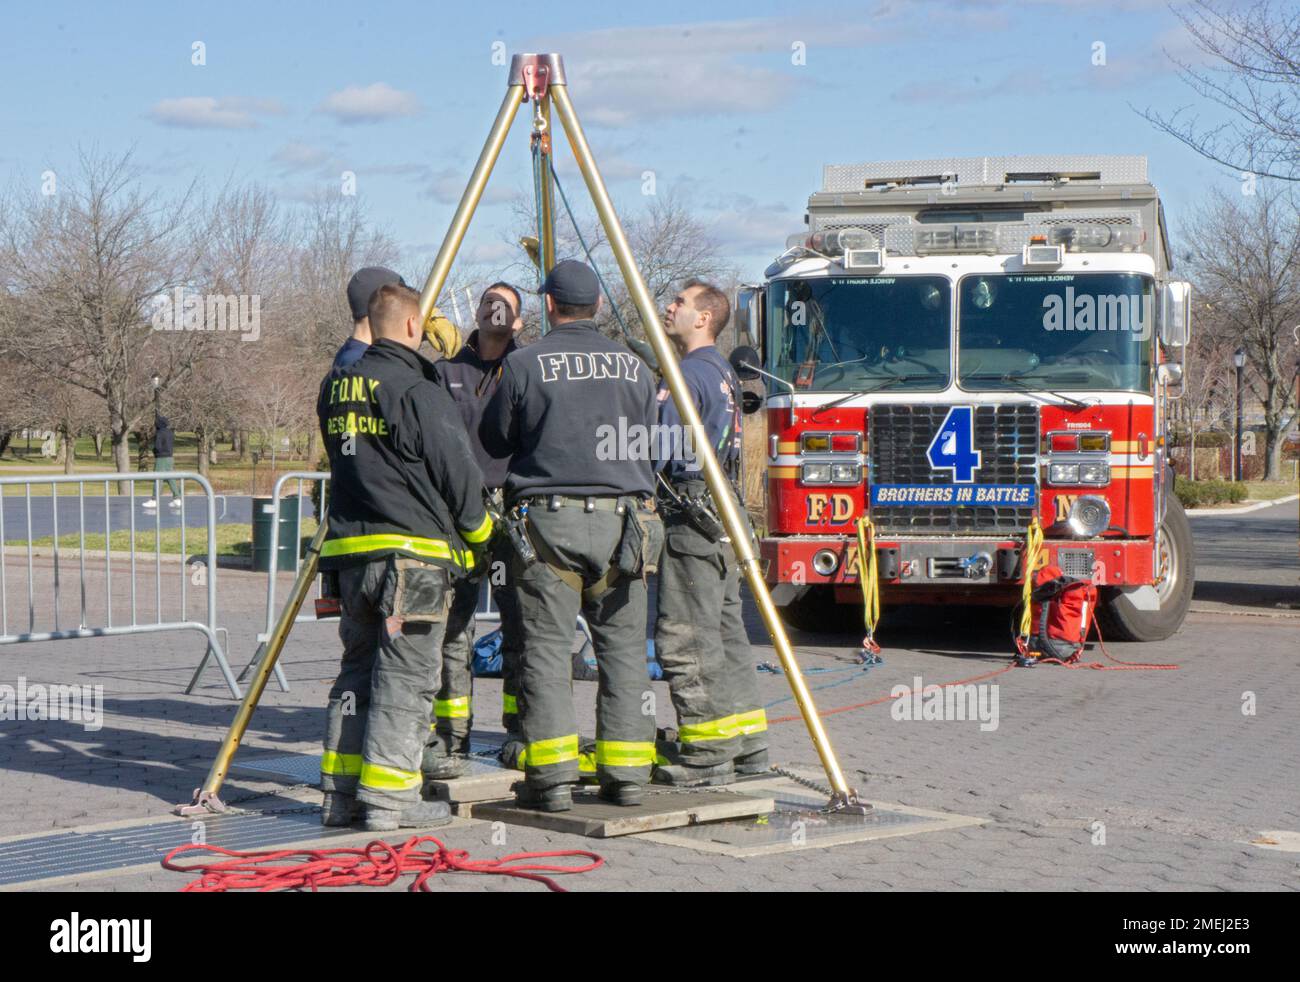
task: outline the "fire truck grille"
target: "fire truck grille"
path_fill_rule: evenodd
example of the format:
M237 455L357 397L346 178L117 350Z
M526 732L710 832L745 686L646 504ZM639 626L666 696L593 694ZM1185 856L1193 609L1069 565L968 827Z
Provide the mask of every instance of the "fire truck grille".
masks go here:
M948 405L877 405L870 410L868 421L871 484L898 484L936 486L952 484L951 472L932 470L925 452L952 407ZM1038 485L1039 416L1037 406L1030 405L975 406L974 425L975 447L982 453L982 463L976 475L976 484ZM880 530L917 533L1014 533L1026 530L1034 513L1034 507L922 506L879 506L871 507L872 520Z

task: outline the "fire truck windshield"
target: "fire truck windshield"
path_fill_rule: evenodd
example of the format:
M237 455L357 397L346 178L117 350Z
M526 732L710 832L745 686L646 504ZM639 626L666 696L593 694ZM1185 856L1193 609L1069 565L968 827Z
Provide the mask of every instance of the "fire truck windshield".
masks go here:
M865 391L888 387L892 391L940 391L948 385L950 373L950 340L951 282L944 276L855 277L843 276L775 281L769 289L769 371L800 390Z
M1078 274L980 274L963 276L958 285L958 384L970 390L1024 389L1148 391L1155 323L1153 279L1130 273L1086 273Z

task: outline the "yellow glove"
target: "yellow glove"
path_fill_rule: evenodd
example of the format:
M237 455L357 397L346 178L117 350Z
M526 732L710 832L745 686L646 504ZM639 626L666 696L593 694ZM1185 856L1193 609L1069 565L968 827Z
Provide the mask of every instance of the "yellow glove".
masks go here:
M439 311L435 305L431 311L423 327L424 333L431 346L445 358L450 359L460 350L462 343L459 331L455 325Z

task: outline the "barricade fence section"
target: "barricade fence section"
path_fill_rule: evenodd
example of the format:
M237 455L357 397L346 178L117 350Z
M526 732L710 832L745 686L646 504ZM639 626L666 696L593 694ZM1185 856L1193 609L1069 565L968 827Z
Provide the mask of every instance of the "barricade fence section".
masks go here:
M234 697L242 696L219 637L226 632L217 626L217 500L207 479L194 472L170 472L0 477L0 645L83 638L123 636L170 631L196 631L205 637L205 651L185 691L192 692L211 656Z

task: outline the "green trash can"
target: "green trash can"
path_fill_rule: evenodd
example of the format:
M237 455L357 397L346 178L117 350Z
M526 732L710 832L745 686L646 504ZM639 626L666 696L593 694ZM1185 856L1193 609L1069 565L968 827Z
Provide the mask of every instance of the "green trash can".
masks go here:
M266 572L271 569L270 551L273 523L278 520L279 526L276 563L276 570L294 572L300 541L299 510L299 496L281 497L278 518L273 513L273 499L269 497L253 498L253 537L252 550L254 571Z

